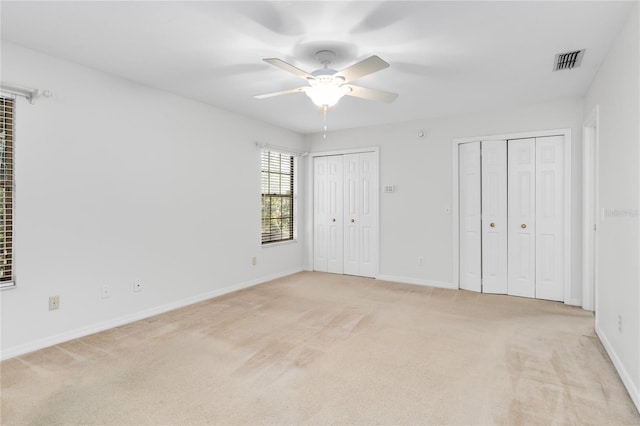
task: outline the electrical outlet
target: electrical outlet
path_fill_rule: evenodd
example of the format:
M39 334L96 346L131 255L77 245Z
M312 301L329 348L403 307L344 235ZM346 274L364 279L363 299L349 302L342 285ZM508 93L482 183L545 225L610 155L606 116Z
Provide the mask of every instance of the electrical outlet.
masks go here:
M618 315L618 331L621 332L622 332L622 319L621 315Z
M257 259L255 256L251 258L251 265L256 266L257 264Z
M49 310L55 310L59 309L60 299L59 301L59 296L55 295L57 296L50 296L49 299Z
M424 266L424 258L421 256L419 256L417 262L419 267L420 266Z
M107 284L103 284L101 288L101 298L104 299L109 298L110 296L110 288Z
M135 279L133 285L133 290L134 292L138 292L142 291L142 283L140 279Z

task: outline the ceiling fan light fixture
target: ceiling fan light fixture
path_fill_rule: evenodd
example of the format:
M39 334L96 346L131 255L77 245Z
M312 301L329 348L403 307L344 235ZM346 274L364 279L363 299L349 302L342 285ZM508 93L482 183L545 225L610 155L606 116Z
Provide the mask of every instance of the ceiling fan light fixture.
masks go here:
M317 107L331 107L337 104L338 101L345 95L351 91L351 88L347 86L323 85L321 86L317 86L305 88L305 93L313 102Z

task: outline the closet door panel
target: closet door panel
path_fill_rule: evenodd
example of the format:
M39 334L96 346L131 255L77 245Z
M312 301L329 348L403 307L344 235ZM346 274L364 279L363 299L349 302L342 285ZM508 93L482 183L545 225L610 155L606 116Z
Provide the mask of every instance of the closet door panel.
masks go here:
M481 146L482 152L482 283L482 291L486 293L506 294L508 278L507 261L508 252L507 247L508 238L507 221L507 143L505 139L495 141L483 141Z
M328 192L328 161L327 157L315 157L313 162L314 172L314 264L313 269L317 271L328 272L328 242L329 234L328 223L329 219Z
M360 275L359 260L360 253L359 246L360 232L359 227L360 223L359 210L358 208L361 189L359 163L359 154L349 154L344 156L344 193L345 197L344 224L345 233L344 246L344 273L350 275Z
M564 166L563 136L536 138L536 224L536 298L560 301L564 300L564 240L564 211L563 198L564 178L563 174Z
M327 254L328 272L342 274L343 272L343 209L343 157L341 156L331 156L327 157L327 184L328 188L327 195L327 225L328 229Z
M459 145L459 239L460 254L459 287L466 290L481 292L481 252L482 248L481 237L481 173L480 142L472 142Z
M376 155L372 152L359 154L359 173L360 191L358 195L358 202L359 210L358 219L359 239L358 243L359 251L359 275L367 277L375 277L377 273L377 231L378 179L378 167Z
M535 211L536 191L536 161L535 139L508 140L508 286L508 294L533 298L535 294L536 272L536 229Z

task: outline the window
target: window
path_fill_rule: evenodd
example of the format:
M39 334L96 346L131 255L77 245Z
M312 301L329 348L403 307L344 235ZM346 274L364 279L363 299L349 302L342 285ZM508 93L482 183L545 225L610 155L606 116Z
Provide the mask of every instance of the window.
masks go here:
M262 224L261 228L262 244L291 240L294 238L294 155L264 150L261 155L261 171L262 193L261 197L262 207Z
M14 99L0 96L0 288L14 285L13 278L13 258L12 254L13 232L13 150L14 122L13 118L14 106Z

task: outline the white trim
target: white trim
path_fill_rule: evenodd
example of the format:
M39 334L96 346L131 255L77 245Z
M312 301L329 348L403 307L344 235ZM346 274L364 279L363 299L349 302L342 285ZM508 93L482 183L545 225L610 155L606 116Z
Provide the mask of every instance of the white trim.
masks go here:
M394 282L424 286L457 290L458 288L454 283L437 281L408 277L401 276L385 275L378 275L377 278L378 280Z
M280 247L278 246L297 244L299 243L297 238L293 237L295 238L291 240L278 241L278 242L267 243L261 244L261 249L268 249L274 247ZM295 222L295 217L294 220Z
M562 129L542 130L525 132L493 135L487 135L476 137L457 138L452 141L456 144L478 141L491 140L505 140L521 139L562 135L571 134L571 128L564 128Z
M597 274L598 264L597 259L598 243L598 232L592 228L597 222L598 200L598 168L599 124L599 105L596 105L583 124L583 174L582 178L583 186L583 194L582 214L583 226L582 233L583 237L582 266L582 304L583 309L592 311L596 310L597 298Z
M189 297L176 301L110 320L65 332L30 342L14 347L2 350L0 356L0 360L8 359L51 346L110 329L164 313L180 308L261 284L279 278L300 272L304 269L301 267L266 276L217 289L201 294Z
M257 149L270 151L277 152L282 154L286 154L298 157L303 157L308 155L308 153L299 151L289 148L256 141L255 142Z
M14 289L16 288L16 284L15 279L11 281L2 282L0 285L0 291L2 291Z
M607 338L603 330L599 326L596 321L595 331L619 375L638 411L640 411L640 390L635 385L629 373L625 368L623 363L618 356L613 347Z
M486 140L507 140L553 136L564 136L564 174L565 188L564 207L565 243L564 258L570 260L565 269L565 284L563 300L565 304L571 304L576 300L571 297L571 271L572 267L571 256L571 247L572 243L571 236L571 152L571 128L544 130L505 134L459 138L453 139L452 144L453 181L452 192L452 204L453 264L453 284L459 287L459 227L458 160L458 148L460 144Z
M572 194L571 187L571 158L572 148L571 129L566 129L563 134L564 138L564 191L564 258L568 259L564 269L565 275L564 280L565 284L564 293L564 303L571 304L572 298L571 290L572 284L572 271L573 263L571 253L572 240L571 235L572 226L571 209Z
M311 158L315 157L323 156L340 155L350 154L363 153L372 152L379 153L379 147L365 147L363 148L359 148L340 150L308 153Z

